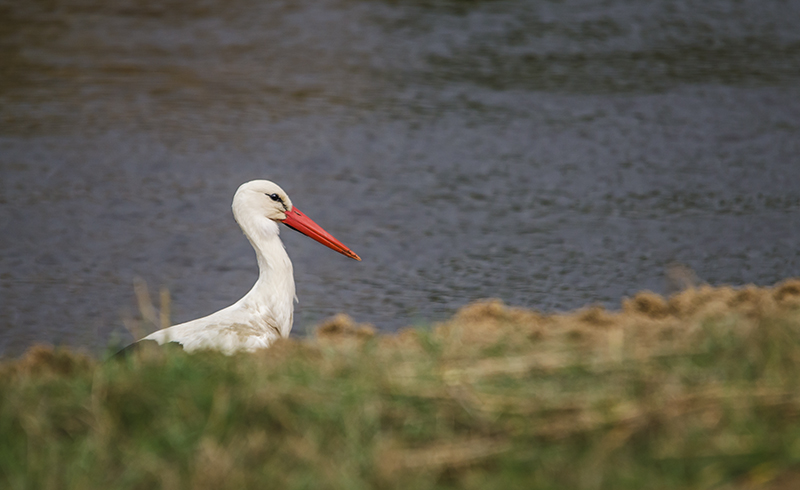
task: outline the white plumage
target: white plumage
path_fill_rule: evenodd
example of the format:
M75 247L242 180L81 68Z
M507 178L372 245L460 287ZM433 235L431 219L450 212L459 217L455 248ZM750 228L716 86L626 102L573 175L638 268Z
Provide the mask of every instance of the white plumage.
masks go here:
M234 196L232 207L234 216L255 250L259 269L259 277L252 289L242 298L231 306L204 317L157 331L141 340L154 340L160 345L170 342L180 343L186 351L213 349L229 354L239 351L252 351L267 347L280 337L288 337L292 327L295 287L292 264L279 237L279 221L337 251L359 261L358 256L294 207L286 194L278 185L266 180L255 180L241 185Z

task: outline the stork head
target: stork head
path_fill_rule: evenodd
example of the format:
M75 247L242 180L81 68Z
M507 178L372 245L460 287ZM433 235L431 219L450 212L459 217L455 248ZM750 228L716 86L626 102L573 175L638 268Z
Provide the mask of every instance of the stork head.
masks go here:
M294 207L288 195L275 183L265 180L254 180L241 185L235 194L232 207L235 218L244 229L248 217L263 218L282 223L299 232L346 256L361 261L360 257L326 231L303 213Z
M234 197L233 205L234 213L238 220L239 216L236 215L244 211L257 213L259 215L275 221L283 221L286 217L286 212L290 211L293 207L291 201L285 191L276 184L270 181L264 180L254 180L243 184L239 187Z

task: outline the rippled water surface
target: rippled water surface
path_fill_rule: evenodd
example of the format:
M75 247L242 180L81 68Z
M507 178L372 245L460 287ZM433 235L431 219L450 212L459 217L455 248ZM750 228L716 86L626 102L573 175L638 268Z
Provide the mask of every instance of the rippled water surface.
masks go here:
M132 286L135 276L172 291L172 319L182 322L228 305L249 290L257 275L254 254L229 213L236 186L257 177L281 183L296 205L364 258L359 264L287 229L282 235L295 265L298 294L295 329L299 333L340 310L386 331L441 319L472 299L497 296L512 304L551 311L598 303L614 308L622 297L642 289L666 291L665 268L676 262L690 266L702 280L714 284L769 284L800 273L800 15L799 2L721 1L427 1L264 1L0 0L0 352L15 354L36 341L100 349L114 335L130 338L120 318L136 309Z

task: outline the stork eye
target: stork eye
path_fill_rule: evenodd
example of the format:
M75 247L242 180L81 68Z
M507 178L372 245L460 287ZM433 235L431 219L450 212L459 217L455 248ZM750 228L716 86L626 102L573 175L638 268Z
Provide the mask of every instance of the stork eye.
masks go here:
M273 201L278 202L283 202L281 198L275 193L271 194L268 194L268 198L269 196Z

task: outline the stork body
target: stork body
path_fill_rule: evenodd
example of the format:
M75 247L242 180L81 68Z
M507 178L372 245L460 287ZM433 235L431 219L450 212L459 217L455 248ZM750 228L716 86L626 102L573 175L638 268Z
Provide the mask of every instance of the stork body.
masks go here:
M293 304L296 298L292 264L279 237L279 221L354 260L361 260L358 256L294 207L285 192L271 181L257 180L246 183L239 187L234 197L232 207L234 216L256 252L259 274L257 282L245 296L232 305L205 317L169 327L155 332L142 339L155 341L160 345L171 342L179 343L186 351L210 349L229 354L239 351L252 351L267 347L280 337L288 337L292 327L293 317Z

